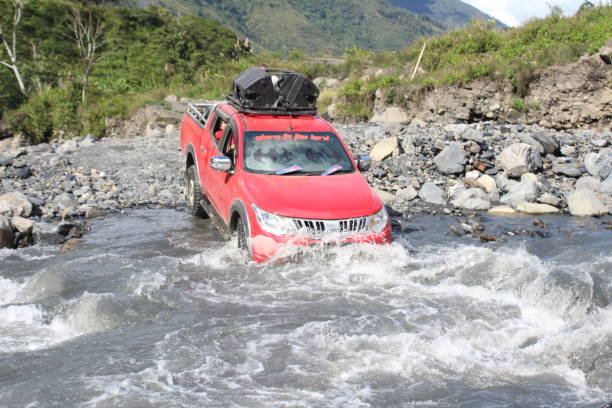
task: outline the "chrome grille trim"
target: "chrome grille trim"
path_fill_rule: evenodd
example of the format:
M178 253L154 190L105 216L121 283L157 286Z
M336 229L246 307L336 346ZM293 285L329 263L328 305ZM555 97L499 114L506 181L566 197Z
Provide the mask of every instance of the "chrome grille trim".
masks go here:
M355 218L334 220L301 219L292 218L292 220L294 225L297 230L305 229L309 232L315 234L320 234L325 232L332 233L343 233L364 231L367 225L368 217L359 217Z

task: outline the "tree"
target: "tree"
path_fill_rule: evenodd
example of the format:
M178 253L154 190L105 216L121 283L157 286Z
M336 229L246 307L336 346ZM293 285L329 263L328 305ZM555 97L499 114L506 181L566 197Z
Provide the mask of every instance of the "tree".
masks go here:
M81 60L82 70L82 85L81 100L84 104L86 100L86 94L90 75L96 63L100 61L103 57L98 55L98 53L105 42L102 38L104 31L104 26L100 17L94 17L92 10L88 9L85 16L81 13L80 9L73 7L69 16L70 28L74 37Z
M20 22L24 5L24 0L13 0L13 22L11 30L10 44L0 23L0 38L8 55L10 63L5 60L0 60L0 64L12 70L17 81L21 92L23 96L26 96L26 90L17 62L18 62L17 55L17 28Z

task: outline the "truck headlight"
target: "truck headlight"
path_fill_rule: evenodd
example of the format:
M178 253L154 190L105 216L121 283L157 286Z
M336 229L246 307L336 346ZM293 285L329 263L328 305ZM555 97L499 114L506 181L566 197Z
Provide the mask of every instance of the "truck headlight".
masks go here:
M384 205L383 205L380 211L368 217L367 230L374 232L381 232L385 228L388 223L389 217L388 219L388 214Z
M258 222L263 229L268 232L277 235L284 235L296 232L296 228L291 218L284 217L262 210L253 204L252 208L256 216Z

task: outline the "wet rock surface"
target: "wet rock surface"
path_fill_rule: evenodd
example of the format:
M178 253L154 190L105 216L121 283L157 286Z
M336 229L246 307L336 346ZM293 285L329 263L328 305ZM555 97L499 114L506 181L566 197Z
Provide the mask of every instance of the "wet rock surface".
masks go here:
M612 133L608 131L556 131L535 126L499 126L488 123L468 125L401 125L394 123L385 125L357 124L336 126L354 156L374 154L378 157L364 176L381 196L395 217L408 217L418 213L445 214L459 217L491 209L494 214L524 213L535 214L560 212L586 216L606 216L612 208L610 165ZM0 152L0 215L5 217L12 229L12 246L41 241L62 243L74 236L57 234L58 220L86 219L143 207L176 207L184 204L178 131L172 126L168 132L142 132L143 136L130 139L109 138L98 140L92 135L58 144L43 144ZM26 179L15 171L26 167L30 173ZM563 156L562 151L568 146L572 148L572 156ZM31 227L21 219L31 219L36 223ZM3 242L11 241L5 231ZM53 228L40 227L49 223ZM517 211L510 211L504 204Z

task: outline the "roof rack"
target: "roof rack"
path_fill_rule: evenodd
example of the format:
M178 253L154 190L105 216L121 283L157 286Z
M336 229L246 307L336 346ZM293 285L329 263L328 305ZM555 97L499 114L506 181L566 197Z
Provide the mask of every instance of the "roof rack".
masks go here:
M244 113L286 115L317 115L316 101L319 95L319 90L310 79L296 72L283 69L259 67L252 67L242 72L233 82L232 93L227 96L227 101L239 111Z

